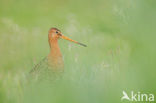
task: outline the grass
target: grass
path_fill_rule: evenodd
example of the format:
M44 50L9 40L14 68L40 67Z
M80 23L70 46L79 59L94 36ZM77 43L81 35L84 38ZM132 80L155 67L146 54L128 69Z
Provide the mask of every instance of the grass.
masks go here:
M121 102L122 92L124 90L128 92L132 91L147 93L151 93L155 94L156 89L156 85L154 81L156 69L155 68L156 55L155 54L156 50L155 45L155 27L156 23L154 19L156 18L154 0L145 1L147 0L133 0L129 1L119 0L109 0L88 1L74 1L70 0L64 1L35 1L27 0L29 1L20 0L22 1L12 0L7 1L2 0L0 6L0 75L0 103L74 103L101 103L105 102L109 103L116 102ZM71 38L87 45L89 47L85 48L80 46L63 40L59 40L60 47L64 58L65 67L65 71L62 79L56 81L51 83L46 81L37 83L29 83L28 79L29 77L29 72L33 67L36 64L45 57L49 53L48 36L48 30L52 27L57 27L67 36Z

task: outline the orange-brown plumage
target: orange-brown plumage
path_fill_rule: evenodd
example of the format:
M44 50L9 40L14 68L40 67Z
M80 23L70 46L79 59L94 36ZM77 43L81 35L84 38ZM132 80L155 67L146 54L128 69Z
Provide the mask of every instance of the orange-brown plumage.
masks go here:
M63 62L62 56L58 43L59 35L60 35L62 34L57 34L61 32L59 30L55 28L52 28L49 30L48 39L50 47L50 52L48 56L48 62L49 66L53 68L54 69L62 69L64 65ZM56 30L58 32L56 35Z

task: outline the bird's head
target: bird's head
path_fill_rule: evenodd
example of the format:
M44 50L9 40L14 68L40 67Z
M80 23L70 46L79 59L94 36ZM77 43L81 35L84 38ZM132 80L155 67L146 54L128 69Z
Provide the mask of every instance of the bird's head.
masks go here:
M71 39L63 35L59 29L55 28L51 28L49 31L49 35L47 36L49 36L49 40L57 40L61 38L62 39L64 39L75 43L83 46L86 47L86 45Z
M49 39L59 39L60 38L62 34L60 30L56 28L51 28L49 31Z

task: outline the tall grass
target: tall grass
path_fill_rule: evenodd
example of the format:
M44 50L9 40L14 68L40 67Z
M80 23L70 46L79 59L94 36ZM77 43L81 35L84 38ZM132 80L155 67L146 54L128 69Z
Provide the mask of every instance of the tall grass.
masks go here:
M2 0L0 6L0 82L0 103L101 103L105 102L109 103L116 102L121 102L122 92L124 90L128 92L133 91L138 91L148 93L155 93L156 89L156 85L154 81L155 77L155 63L156 59L155 51L156 53L155 42L155 27L156 23L154 19L156 16L155 12L156 8L153 0L131 0L127 1L123 0L115 0L81 1L83 0L75 1L70 0L64 1L52 1L48 0L44 1L28 0L29 1L20 0L22 1L12 0L6 1ZM48 36L48 30L52 27L57 27L67 36L82 43L87 44L88 48L84 48L80 46L63 40L59 40L59 44L64 58L65 70L61 79L52 82L50 81L35 82L33 83L28 80L29 76L29 72L33 67L36 64L45 57L49 53Z

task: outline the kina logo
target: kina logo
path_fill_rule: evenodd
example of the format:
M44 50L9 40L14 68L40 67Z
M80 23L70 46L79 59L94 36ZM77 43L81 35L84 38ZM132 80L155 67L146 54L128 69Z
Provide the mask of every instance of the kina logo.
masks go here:
M138 92L131 91L129 94L124 91L122 93L123 96L121 97L121 101L127 100L128 101L136 101L134 102L139 101L147 101L151 102L154 101L154 94L148 93L150 94Z

